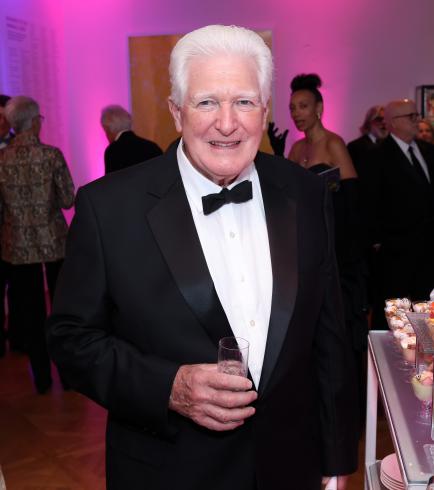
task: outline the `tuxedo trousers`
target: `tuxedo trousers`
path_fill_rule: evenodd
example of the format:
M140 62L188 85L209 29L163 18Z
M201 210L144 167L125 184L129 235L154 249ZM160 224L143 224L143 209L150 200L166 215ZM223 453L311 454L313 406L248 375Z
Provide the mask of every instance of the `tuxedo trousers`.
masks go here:
M45 322L47 315L47 311L44 281L44 268L42 263L35 263L31 264L8 264L12 311L10 311L18 337L23 343L23 347L29 358L36 388L40 392L45 391L51 384L51 370L45 336ZM46 278L50 299L52 299L58 274L63 261L58 261L45 263Z

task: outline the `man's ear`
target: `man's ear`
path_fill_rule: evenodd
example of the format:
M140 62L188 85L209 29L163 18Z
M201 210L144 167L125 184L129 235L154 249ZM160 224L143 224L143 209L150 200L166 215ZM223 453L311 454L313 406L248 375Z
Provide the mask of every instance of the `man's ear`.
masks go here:
M181 133L182 131L182 118L181 111L180 107L176 104L169 98L168 97L168 101L169 109L172 115L175 125L177 131Z

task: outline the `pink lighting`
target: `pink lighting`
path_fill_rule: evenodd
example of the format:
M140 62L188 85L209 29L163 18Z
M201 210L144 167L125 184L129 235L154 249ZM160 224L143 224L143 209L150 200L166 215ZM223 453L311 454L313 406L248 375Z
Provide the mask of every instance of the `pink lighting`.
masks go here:
M416 85L434 84L434 66L432 60L434 4L431 0L420 0L414 5L405 0L382 2L375 0L308 0L301 2L286 0L236 0L227 3L198 0L123 0L92 0L85 3L66 0L1 0L0 5L0 78L1 90L6 92L12 90L5 83L6 58L3 27L7 15L24 19L35 24L43 24L56 32L58 45L60 117L53 120L53 124L61 125L63 133L61 145L72 171L76 185L81 185L103 175L103 153L107 143L99 123L100 111L103 106L114 103L130 108L128 56L128 36L183 33L200 26L212 23L239 24L258 30L272 29L276 69L273 104L273 117L279 127L290 129L287 146L300 137L290 121L288 106L290 81L294 75L304 72L317 72L325 83L322 90L325 105L324 120L325 126L348 140L357 136L360 123L368 106L399 97L413 97ZM53 143L51 134L44 134L45 141Z

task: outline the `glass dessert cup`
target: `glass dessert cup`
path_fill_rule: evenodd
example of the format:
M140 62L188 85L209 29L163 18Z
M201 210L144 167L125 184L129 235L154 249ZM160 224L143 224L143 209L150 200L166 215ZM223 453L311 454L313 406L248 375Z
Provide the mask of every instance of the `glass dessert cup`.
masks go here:
M432 372L431 375L431 384L423 384L424 382L422 377L425 372L421 374L415 375L411 378L411 384L415 395L421 402L421 408L418 412L416 422L423 424L431 425L432 409Z

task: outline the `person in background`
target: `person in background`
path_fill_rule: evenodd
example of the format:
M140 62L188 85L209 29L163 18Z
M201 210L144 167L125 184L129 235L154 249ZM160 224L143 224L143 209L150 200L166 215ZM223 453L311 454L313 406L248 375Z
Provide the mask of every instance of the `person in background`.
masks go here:
M2 258L8 265L13 307L17 310L12 312L16 328L20 330L20 337L24 342L24 348L29 357L37 393L45 393L50 387L52 382L50 364L44 334L44 324L46 317L44 282L44 267L50 296L53 296L57 275L64 256L67 225L61 209L71 208L74 201L74 185L63 155L59 149L43 144L38 140L43 118L36 101L26 96L18 96L10 99L5 108L5 115L16 136L8 146L0 152L0 241Z
M421 119L418 123L418 130L417 139L420 140L433 144L434 142L434 129L431 123L428 119Z
M11 344L14 332L12 332L12 324L10 314L11 309L10 302L10 285L7 287L8 277L7 265L0 257L0 358L5 356L6 350L6 340L9 336L9 344ZM6 118L4 112L4 108L10 97L0 93L0 150L4 148L11 142L14 135ZM6 331L5 301L4 303L5 294L7 298L9 314L8 327L8 331ZM18 342L17 341L14 347L18 347Z
M2 94L0 94L0 149L5 148L11 141L14 135L8 122L5 116L4 110L6 103L10 100L10 96Z
M266 122L271 88L272 52L257 33L237 26L208 26L184 35L173 48L169 67L172 90L168 105L182 139L178 147L158 158L88 184L79 191L65 259L48 328L49 351L71 386L108 409L106 482L109 489L252 490L321 489L321 475L338 475L338 490L346 488L347 476L357 468L357 407L351 350L343 318L334 253L330 197L322 180L287 160L258 152ZM248 378L219 372L216 364L219 338L236 335L250 341Z
M385 108L385 122L390 134L373 151L372 156L367 163L366 176L363 180L364 209L369 233L369 243L377 253L378 271L378 289L377 296L374 300L372 327L378 329L388 329L384 314L384 303L387 298L408 297L413 300L427 299L434 286L434 146L423 141L417 140L419 116L413 100L403 99L390 102Z
M156 143L138 136L132 131L132 119L130 114L122 107L118 105L110 105L102 109L101 116L101 123L110 144L106 149L104 154L105 170L105 174L115 171L134 165L161 155L162 151Z
M359 177L363 175L363 169L369 156L369 152L382 140L387 137L388 133L384 119L384 107L379 104L368 109L360 131L362 135L358 138L348 143L347 147L353 163Z
M384 107L381 105L376 105L368 109L364 121L360 128L362 136L348 143L347 147L359 177L359 181L362 187L365 176L364 171L371 156L372 150L378 146L382 140L387 137L388 133L384 118ZM373 305L374 299L377 295L378 281L378 268L376 251L369 246L366 234L366 228L363 228L364 232L363 236L364 248L363 246L366 268L366 272L365 276L366 280L368 300L369 306Z
M346 325L352 337L353 354L356 360L360 406L360 411L363 415L365 409L366 369L364 359L367 348L368 323L367 316L368 305L366 279L366 269L361 242L362 235L359 199L359 184L357 175L344 142L341 137L325 128L322 122L324 107L323 97L320 91L321 81L317 74L302 74L295 77L291 83L290 113L296 128L304 133L305 137L293 143L288 158L311 172L315 173L328 180L330 171L339 171L338 184L334 178L328 183L332 192L335 228L335 249L345 312ZM360 424L364 423L363 416Z

